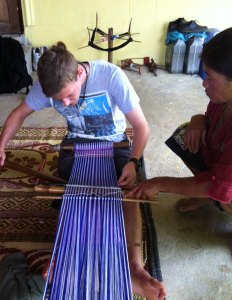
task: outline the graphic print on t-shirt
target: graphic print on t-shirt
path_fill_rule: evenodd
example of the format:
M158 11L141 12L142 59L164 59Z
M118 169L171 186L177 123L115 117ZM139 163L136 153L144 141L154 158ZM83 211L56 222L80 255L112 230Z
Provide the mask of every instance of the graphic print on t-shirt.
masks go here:
M76 106L58 107L55 103L54 107L67 119L69 131L73 133L89 135L95 137L107 136L112 135L116 132L112 114L112 110L108 102L106 92L102 92L97 94L86 96L84 100L80 98Z

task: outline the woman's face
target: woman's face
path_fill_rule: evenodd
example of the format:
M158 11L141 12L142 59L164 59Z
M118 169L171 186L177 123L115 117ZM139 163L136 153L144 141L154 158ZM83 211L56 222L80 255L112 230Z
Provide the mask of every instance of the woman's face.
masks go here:
M204 66L206 76L205 80L203 82L203 87L205 88L205 92L206 94L210 99L213 103L224 104L222 103L232 102L232 81L230 81L223 75L217 72L205 65Z

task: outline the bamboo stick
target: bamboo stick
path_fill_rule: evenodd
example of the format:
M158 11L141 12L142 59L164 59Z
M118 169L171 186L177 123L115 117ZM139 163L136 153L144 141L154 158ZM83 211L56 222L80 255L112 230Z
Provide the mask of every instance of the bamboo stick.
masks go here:
M98 186L77 185L72 185L68 184L65 186L66 185L58 185L60 186L54 185L40 185L42 184L35 186L34 190L37 192L51 193L64 194L66 186L73 187L79 187L86 188L94 192L96 192L100 191L104 192L104 190L108 191L109 189L108 187ZM113 191L117 191L120 189L117 187L112 187L110 188L113 193Z
M63 186L50 186L42 185L38 185L36 186L35 187L35 192L41 192L54 194L63 195L65 190L65 187ZM123 198L123 201L130 202L137 202L152 203L157 203L159 202L153 199L137 199ZM53 195L46 196L44 195L38 195L37 194L36 199L56 199L61 200L61 196ZM93 187L92 187L93 189L95 188ZM105 187L101 188L104 189L104 188Z
M156 204L160 203L156 200L152 200L146 199L147 200L141 199L135 199L127 198L123 198L123 201L128 202L146 203L154 204ZM62 197L61 196L53 195L55 196L51 195L50 196L44 195L36 195L35 198L39 200L45 199L50 200L62 200Z
M54 186L38 185L34 187L35 192L37 192L52 193L63 194L65 189L66 188L62 185L63 186Z
M11 169L30 175L36 178L39 178L45 180L49 182L60 183L61 183L63 184L68 182L58 177L53 176L45 174L39 171L34 170L28 167L20 165L21 164L12 161L6 160L4 164L5 167Z

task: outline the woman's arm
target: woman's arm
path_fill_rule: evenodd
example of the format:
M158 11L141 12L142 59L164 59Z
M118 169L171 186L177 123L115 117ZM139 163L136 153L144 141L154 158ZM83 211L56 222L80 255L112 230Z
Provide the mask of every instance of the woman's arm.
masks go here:
M186 147L190 152L194 153L198 152L201 143L206 146L206 135L208 123L208 118L204 115L199 114L192 117L188 126L185 131L184 142L184 143Z
M127 193L126 197L138 199L154 199L159 192L172 193L178 194L189 197L202 198L208 198L208 192L210 181L208 181L201 183L196 183L195 177L178 178L174 177L156 177L151 179L144 181Z

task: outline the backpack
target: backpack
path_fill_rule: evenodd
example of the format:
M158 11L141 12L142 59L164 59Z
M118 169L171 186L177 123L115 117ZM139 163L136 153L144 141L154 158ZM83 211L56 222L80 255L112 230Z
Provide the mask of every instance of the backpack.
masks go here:
M0 37L0 93L16 93L21 89L26 87L26 94L29 90L29 86L33 83L32 77L28 73L23 48L19 41L9 37Z

